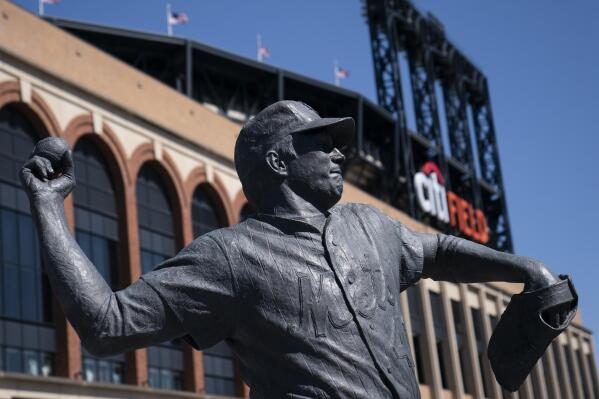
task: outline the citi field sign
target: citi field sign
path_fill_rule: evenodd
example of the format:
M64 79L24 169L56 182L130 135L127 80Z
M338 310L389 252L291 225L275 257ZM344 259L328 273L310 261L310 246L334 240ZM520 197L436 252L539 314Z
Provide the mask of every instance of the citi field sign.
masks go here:
M438 167L434 162L428 161L422 166L421 170L414 175L414 185L419 205L423 211L435 217L440 221L444 223L448 223L455 227L466 236L483 244L489 241L489 237L485 215L480 209L475 209L472 204L451 191L447 191L444 185L445 180Z

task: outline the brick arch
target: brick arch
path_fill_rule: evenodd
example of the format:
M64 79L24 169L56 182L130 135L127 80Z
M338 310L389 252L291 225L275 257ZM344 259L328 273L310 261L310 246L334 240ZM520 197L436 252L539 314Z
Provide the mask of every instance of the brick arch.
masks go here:
M133 153L129 159L129 173L132 178L131 183L131 187L134 193L138 174L144 164L150 163L157 171L161 177L166 189L166 194L172 207L173 217L175 228L176 241L179 247L183 247L186 241L186 233L184 230L183 220L188 213L188 203L184 194L184 188L174 163L167 153L163 153L163 161L156 159L153 144L146 143L139 146Z
M71 120L64 131L64 137L73 150L78 140L88 135L94 142L99 144L99 148L103 156L110 160L108 166L112 174L118 177L122 181L123 187L126 187L132 180L127 167L127 162L124 150L120 142L110 126L104 123L102 126L102 134L98 134L94 133L93 119L90 115L86 114L75 117Z
M16 103L21 102L21 98L20 87L18 82L12 81L8 81L0 83L0 108L7 104L12 103Z
M61 136L61 131L58 122L51 110L42 97L33 90L30 104L22 101L20 86L18 82L12 81L0 82L0 108L10 104L15 106L19 111L24 113L33 125L39 139L49 136Z
M32 90L31 107L36 113L44 122L45 126L50 127L49 131L51 136L61 136L61 130L58 122L56 118L50 108L43 99L36 91Z
M204 166L198 166L190 173L185 183L186 194L190 205L195 191L200 185L204 189L209 197L215 204L217 208L218 215L222 223L229 225L236 223L238 218L236 218L231 206L225 187L218 175L214 175L214 182L208 182Z

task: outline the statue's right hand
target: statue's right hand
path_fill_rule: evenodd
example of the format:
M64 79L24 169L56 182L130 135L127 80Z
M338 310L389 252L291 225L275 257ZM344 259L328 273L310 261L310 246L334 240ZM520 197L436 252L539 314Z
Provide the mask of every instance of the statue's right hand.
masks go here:
M66 145L60 153L50 153L46 151L39 151L40 147L36 146L30 159L26 162L21 170L20 176L23 185L30 199L49 199L58 198L63 199L72 191L75 186L75 181L74 168L71 150ZM62 140L55 138L46 138L46 144L50 140L54 140L53 144L57 144L56 140Z

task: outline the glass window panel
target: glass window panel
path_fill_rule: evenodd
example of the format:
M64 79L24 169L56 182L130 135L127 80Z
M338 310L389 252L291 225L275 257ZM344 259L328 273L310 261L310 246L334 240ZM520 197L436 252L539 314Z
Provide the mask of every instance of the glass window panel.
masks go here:
M114 383L123 383L124 379L124 367L122 363L118 363L114 362L113 364L112 362L112 368L111 381Z
M6 348L6 370L12 372L22 372L23 370L22 358L22 354L20 350L12 348Z
M25 122L20 124L21 129L24 134L17 135L14 139L14 154L15 158L23 160L27 158L30 153L33 146L33 141L27 132L33 132L33 129L29 123Z
M17 231L17 218L15 212L6 210L1 210L2 224L2 249L3 259L5 262L18 263L18 247L16 229Z
M49 376L54 374L54 360L52 354L46 353L42 353L41 358L42 356L42 360L41 373L44 376Z
M17 322L11 321L5 321L6 344L9 346L20 347L22 346L22 324Z
M110 266L111 260L108 253L108 240L94 235L92 236L93 260L94 265L95 265L100 273L109 284L111 283Z
M174 389L174 382L173 373L169 370L165 369L161 369L160 372L161 383L161 387L164 389Z
M40 320L39 314L40 306L38 306L38 290L36 290L38 273L32 270L21 268L20 285L21 317L23 320L36 321Z
M86 233L79 230L77 231L76 232L76 239L79 245L88 258L93 258L93 256L91 244L91 236L87 233Z
M49 327L38 327L39 349L48 352L55 352L55 342L56 342L54 329Z
M100 234L103 230L102 215L99 214L95 212L90 212L91 222L91 232L92 232L96 234Z
M424 347L421 335L413 335L413 342L414 348L417 373L419 383L424 384L428 384L428 379L425 371L424 362Z
M588 366L590 371L593 389L596 398L599 398L599 376L598 376L596 364L592 352L590 352L585 355Z
M15 209L17 206L16 189L12 186L2 183L0 186L0 205L9 209ZM0 179L2 176L0 174Z
M149 386L156 388L160 388L160 373L158 369L154 367L149 367L148 370L148 382Z
M36 239L34 232L33 222L31 217L26 215L19 215L18 217L19 245L20 265L32 268L36 268L36 261L35 252L33 247Z
M166 256L159 254L153 254L152 259L151 267L154 268L160 264L165 260L167 259L167 256Z
M106 382L112 381L111 380L111 366L109 362L104 360L99 360L98 363L98 375L99 381Z
M24 351L25 368L24 372L28 374L35 375L40 375L40 369L39 354L36 352L28 351Z
M152 270L153 266L152 265L152 255L149 251L142 250L141 253L141 261L142 273L146 273Z
M27 324L22 324L21 327L22 337L22 341L21 346L26 349L32 349L36 350L39 349L39 327L35 325Z
M194 232L194 236L198 236L209 232L222 226L218 219L217 206L209 197L202 187L200 185L195 191L192 200L192 217Z
M96 380L96 376L95 363L94 359L84 358L83 362L84 372L84 379L89 382L97 381Z
M9 264L4 264L4 287L3 292L5 308L4 311L4 315L9 317L16 318L20 318L20 304L17 298L20 298L19 291L19 274L18 269L16 266Z
M15 209L20 212L26 215L30 215L30 210L29 201L26 193L22 190L18 190L16 193L16 203L17 207Z
M43 305L42 308L42 321L48 323L53 323L53 301L52 292L48 278L46 274L42 272L41 283L41 288ZM39 257L39 250L38 255Z

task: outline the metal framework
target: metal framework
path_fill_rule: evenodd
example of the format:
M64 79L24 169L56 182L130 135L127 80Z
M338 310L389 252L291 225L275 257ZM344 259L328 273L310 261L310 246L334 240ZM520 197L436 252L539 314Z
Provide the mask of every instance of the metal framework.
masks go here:
M485 212L490 232L490 246L511 252L513 248L489 95L487 78L446 38L442 24L432 15L424 15L407 0L362 0L363 12L369 26L373 59L376 78L378 102L397 119L401 145L401 168L396 179L400 188L404 181L409 182L416 171L425 161L432 160L438 164L445 178L445 186ZM409 84L411 92L417 132L408 131L406 121L406 104L402 94ZM409 185L404 184L408 191L407 200L413 215L423 221L428 218L414 207L414 196ZM401 57L407 57L409 68L409 76L402 76L400 65ZM441 131L439 106L442 102L447 132ZM400 202L405 193L400 193L395 200ZM438 98L440 91L442 99Z
M411 177L426 159L436 161L452 190L486 212L491 233L490 246L503 250L511 250L511 241L486 80L445 38L442 28L430 17L424 18L407 1L387 0L362 0L366 17L369 21L379 106L357 93L251 60L196 42L185 39L53 18L49 21L201 103L219 114L242 123L270 103L285 98L301 100L311 105L323 116L353 116L356 120L357 138L353 147L349 149L345 170L346 179L371 194L403 210L419 220L445 230L447 226L443 226L415 206L415 193ZM451 157L445 154L439 114L439 100L434 89L439 83L442 87L450 139ZM415 132L408 131L402 90L411 87L417 124ZM401 82L399 54L407 55L410 73L409 79ZM470 129L475 133L481 176L477 178ZM467 114L470 107L475 126L469 127Z

